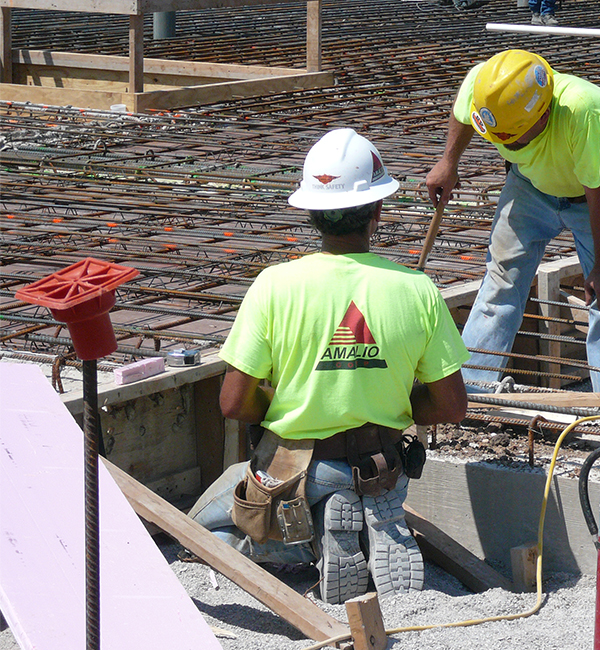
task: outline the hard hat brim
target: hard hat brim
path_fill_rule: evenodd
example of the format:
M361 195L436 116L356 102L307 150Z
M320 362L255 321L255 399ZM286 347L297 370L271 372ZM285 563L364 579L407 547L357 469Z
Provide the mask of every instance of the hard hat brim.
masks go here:
M324 190L316 196L314 192L308 193L301 187L292 194L288 199L288 203L294 207L309 210L320 210L341 209L355 207L372 203L385 198L391 195L397 191L399 187L399 182L389 176L387 181L381 184L373 185L367 190L327 194L327 190Z

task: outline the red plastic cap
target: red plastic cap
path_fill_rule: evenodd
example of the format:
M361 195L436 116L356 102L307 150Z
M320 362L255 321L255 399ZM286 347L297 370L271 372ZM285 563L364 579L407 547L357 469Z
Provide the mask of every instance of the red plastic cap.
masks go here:
M117 343L108 313L115 303L114 290L120 285L136 276L140 273L135 269L91 258L87 258L79 262L20 289L14 296L23 301L48 307L55 319L67 324L78 357L83 360L98 359L117 350Z

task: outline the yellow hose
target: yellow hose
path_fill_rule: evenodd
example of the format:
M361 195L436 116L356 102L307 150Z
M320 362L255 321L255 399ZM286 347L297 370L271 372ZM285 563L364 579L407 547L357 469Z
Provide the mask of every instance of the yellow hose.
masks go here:
M494 616L486 618L439 624L419 625L386 629L385 632L387 636L403 632L420 631L438 628L463 627L504 620L512 620L529 617L537 612L541 608L543 596L542 587L542 563L544 523L549 492L558 454L563 441L570 431L581 423L600 418L600 415L580 418L566 427L556 441L549 469L544 491L538 528L538 535L537 546L538 554L536 566L537 598L534 607L524 612L510 615ZM305 650L318 650L352 638L351 632L330 638L305 648Z

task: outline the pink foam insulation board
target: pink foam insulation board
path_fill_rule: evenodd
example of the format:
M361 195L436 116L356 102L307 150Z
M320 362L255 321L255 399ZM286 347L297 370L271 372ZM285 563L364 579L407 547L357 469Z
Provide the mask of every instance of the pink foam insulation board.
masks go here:
M0 608L21 648L43 650L80 650L86 647L83 434L39 368L32 364L0 363ZM180 583L160 551L104 466L100 462L99 473L100 499L100 586L101 614L100 641L102 650L223 650L212 631Z

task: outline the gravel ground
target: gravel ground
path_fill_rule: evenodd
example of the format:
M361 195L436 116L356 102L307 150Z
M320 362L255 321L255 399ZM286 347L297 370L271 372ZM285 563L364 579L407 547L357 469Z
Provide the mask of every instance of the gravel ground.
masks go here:
M465 627L439 628L416 632L402 632L391 635L388 647L405 650L580 650L593 646L596 577L592 576L581 577L565 574L548 576L544 584L542 606L538 613L518 620L490 622ZM160 535L157 540L167 560L210 626L231 634L231 638L217 634L223 650L304 650L315 643L222 575L212 573L206 565L178 560L177 553L182 547ZM497 588L480 594L473 594L454 578L432 563L426 563L425 589L421 592L387 598L380 601L384 625L388 629L417 625L437 625L524 613L532 609L537 601L536 593L516 594ZM316 599L311 589L318 579L318 574L312 566L294 571L278 571L273 567L271 571L295 590L309 598L332 616L343 622L347 621L345 605L325 605ZM18 646L8 628L0 632L0 650L18 650Z
M391 635L388 647L406 650L487 650L579 650L592 647L594 630L595 576L580 577L564 574L550 576L544 585L543 605L538 613L518 620L491 622L466 627L440 628L416 632L404 632ZM216 574L217 590L205 565L178 561L175 554L178 547L166 545L163 550L172 567L210 625L234 633L235 639L218 637L224 650L297 650L308 648L314 643L223 576ZM479 594L473 594L454 578L432 563L426 563L425 589L421 592L397 596L379 601L385 628L390 629L409 626L450 623L523 613L533 609L537 598L536 593L514 594L498 588ZM318 574L313 567L294 573L273 572L300 593L305 593L318 579ZM332 616L342 621L347 621L345 606L322 604L310 590L307 596Z

